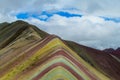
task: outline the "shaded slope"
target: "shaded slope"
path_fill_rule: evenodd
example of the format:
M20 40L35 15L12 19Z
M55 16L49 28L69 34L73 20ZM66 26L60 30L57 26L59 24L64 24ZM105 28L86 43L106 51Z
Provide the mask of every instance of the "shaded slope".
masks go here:
M0 26L0 30L2 30L7 26L10 24L6 22L3 23L1 23Z
M31 29L35 30L36 34L37 32L38 34L41 38L45 38L48 34L46 32L42 32L44 31L38 29L38 28L27 23L22 21L16 21L16 22L9 24L8 23L4 25L1 25L1 26L0 30L1 28L0 33L0 49L4 48L5 47L10 43L16 39L22 32L29 28L33 28Z
M119 73L120 69L120 63L110 55L104 52L90 48L82 45L80 45L74 42L70 41L65 41L66 44L73 50L86 61L98 70L108 76L112 78L113 79L118 80L120 77L120 71Z

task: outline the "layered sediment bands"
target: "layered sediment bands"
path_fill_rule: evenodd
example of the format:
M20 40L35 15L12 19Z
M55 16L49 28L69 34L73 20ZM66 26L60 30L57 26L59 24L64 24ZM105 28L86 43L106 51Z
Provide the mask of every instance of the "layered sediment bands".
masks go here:
M65 45L63 43L60 39L53 36L51 37L46 38L48 39L43 40L43 42L39 44L39 42L29 51L25 53L19 57L10 64L12 64L10 68L9 66L9 69L4 69L4 72L0 72L3 73L1 79L4 80L17 79L14 77L18 76L20 77L16 77L20 79L21 80L25 80L29 77L29 79L33 79L34 80L42 78L39 75L45 75L48 73L44 73L47 71L49 74L50 69L53 69L59 66L63 67L66 70L71 74L78 80L82 80L84 79L88 80L90 79L95 80L104 78L109 80L109 79L97 71L92 67L88 64L69 48ZM60 49L58 48L63 48L63 51L61 52L53 52ZM20 74L25 70L26 77L24 74ZM41 70L37 70L37 71L38 72L33 72L36 71L36 70L33 69L37 69L38 68ZM29 73L27 73L26 69L28 68ZM93 72L87 69L92 68L90 69L94 71ZM58 62L54 63L51 62L57 61L58 59ZM32 76L36 75L36 77L35 78ZM31 71L33 71L32 73L30 76ZM20 76L25 76L21 78ZM39 73L38 75L38 76L37 77L37 73ZM30 67L31 69L30 71L29 69ZM67 77L68 79L70 78L68 77ZM47 67L49 68L44 68ZM40 71L43 70L42 72ZM28 77L27 74L29 75ZM60 61L59 59L60 57ZM5 68L4 66L3 68ZM53 75L55 75L54 73ZM64 80L64 77L63 78Z
M0 24L0 51L0 80L119 80L119 72L117 72L117 70L119 71L120 69L120 65L116 59L105 53L98 50L97 50L80 45L77 44L73 42L67 41L62 40L59 36L51 35L41 30L34 26L22 21L17 21L13 23L6 23ZM113 77L112 75L113 72Z
M81 45L78 44L74 42L70 41L65 41L65 45L66 44L80 56L87 62L90 64L91 64L91 66L95 67L97 70L110 77L113 79L118 80L120 77L120 71L119 73L120 69L120 62L112 57L111 55L102 51L101 51L94 49Z

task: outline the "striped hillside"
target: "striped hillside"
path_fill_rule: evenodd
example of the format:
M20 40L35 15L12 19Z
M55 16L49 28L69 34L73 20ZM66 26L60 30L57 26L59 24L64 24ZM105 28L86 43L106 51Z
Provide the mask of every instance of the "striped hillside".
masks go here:
M0 24L0 80L119 80L120 78L120 63L110 55L98 50L87 47L76 43L71 41L66 41L55 35L48 34L48 33L38 29L37 27L28 23L21 21L15 21L17 22L9 23L4 23Z

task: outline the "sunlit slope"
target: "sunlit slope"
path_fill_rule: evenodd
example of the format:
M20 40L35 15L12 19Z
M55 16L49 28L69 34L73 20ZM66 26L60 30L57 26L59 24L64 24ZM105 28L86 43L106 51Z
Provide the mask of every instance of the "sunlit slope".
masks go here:
M53 36L53 40L51 37L47 43L43 45L44 44L43 43L47 41L39 42L33 47L31 51L29 51L29 50L12 62L11 61L12 66L7 70L3 72L1 73L3 73L0 79L3 80L27 80L25 79L34 80L57 80L61 79L66 80L70 80L71 78L69 77L73 76L72 79L79 80L100 80L106 79L104 80L110 80L105 76L103 75L87 63L80 57L63 43L59 38L54 38ZM66 76L63 75L65 71L67 73ZM42 44L43 46L41 47ZM55 55L56 54L58 55ZM65 56L66 55L68 56ZM48 78L49 77L51 78Z

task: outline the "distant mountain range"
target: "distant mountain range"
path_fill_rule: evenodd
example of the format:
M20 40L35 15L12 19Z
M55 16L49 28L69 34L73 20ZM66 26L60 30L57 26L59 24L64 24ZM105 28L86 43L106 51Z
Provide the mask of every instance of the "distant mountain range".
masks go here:
M112 48L107 49L103 50L103 51L108 53L115 57L120 59L120 48L117 48L116 50Z
M79 44L72 41L70 41L64 40L57 36L58 35L53 35L39 29L35 26L23 21L18 20L12 23L6 23L8 22L2 23L0 25L0 80L119 80L120 78L120 57L116 55L120 55L120 47L116 50L111 49L107 49L103 51L98 50L88 47Z

